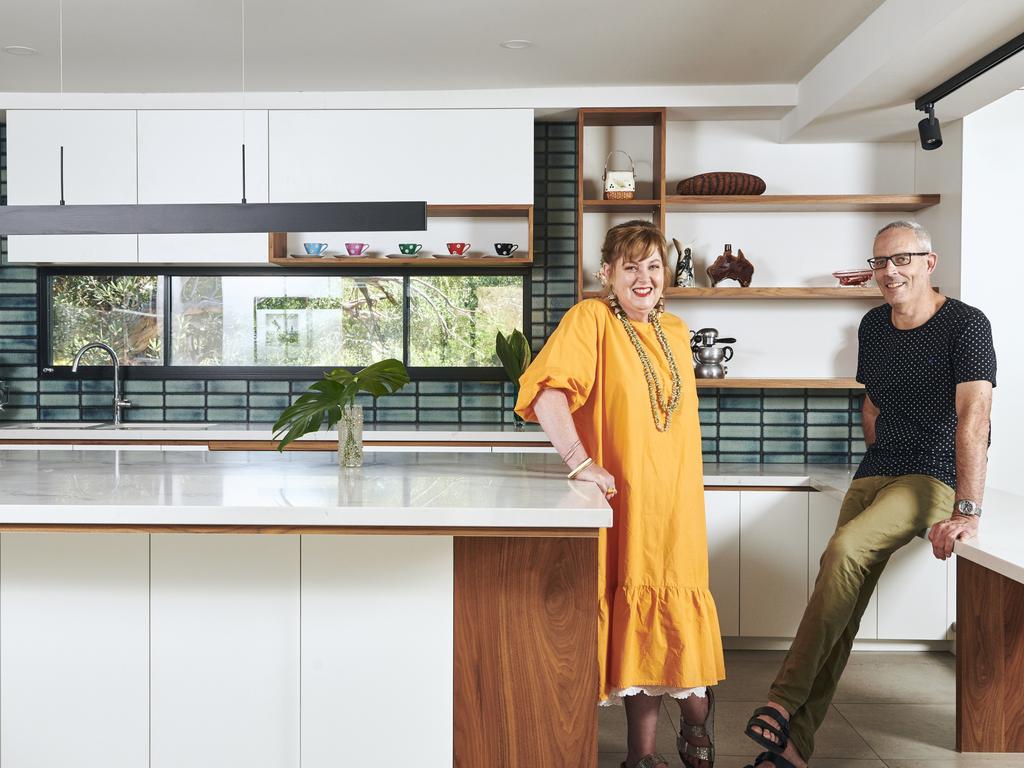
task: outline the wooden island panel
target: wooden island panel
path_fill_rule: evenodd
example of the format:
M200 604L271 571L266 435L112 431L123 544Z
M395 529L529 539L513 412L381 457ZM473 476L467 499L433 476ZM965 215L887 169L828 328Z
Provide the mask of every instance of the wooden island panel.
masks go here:
M559 539L455 538L454 631L454 767L471 768L484 765L541 768L597 768L596 704L598 691L597 664L597 539Z

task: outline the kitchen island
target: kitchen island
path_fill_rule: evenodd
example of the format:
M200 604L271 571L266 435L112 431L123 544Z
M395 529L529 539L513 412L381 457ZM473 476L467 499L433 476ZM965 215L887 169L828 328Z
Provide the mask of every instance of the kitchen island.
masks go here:
M339 470L334 453L0 451L0 764L139 766L339 766L394 762L424 766L479 765L596 765L596 532L611 524L611 512L595 485L569 482L556 455L371 453L360 470ZM392 739L394 702L406 707L401 740Z

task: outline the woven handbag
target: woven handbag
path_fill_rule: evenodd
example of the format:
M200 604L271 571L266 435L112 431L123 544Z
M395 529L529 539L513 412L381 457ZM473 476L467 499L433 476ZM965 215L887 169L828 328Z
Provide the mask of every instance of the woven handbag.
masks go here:
M635 166L630 155L622 150L613 150L606 158L602 177L604 193L604 199L615 200L631 200L635 198ZM624 155L630 160L630 170L608 170L608 164L612 156L617 153Z

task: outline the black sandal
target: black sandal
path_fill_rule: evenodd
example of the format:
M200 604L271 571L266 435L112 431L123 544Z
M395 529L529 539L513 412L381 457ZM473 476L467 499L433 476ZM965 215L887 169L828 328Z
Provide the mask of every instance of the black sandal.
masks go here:
M777 768L796 768L796 766L779 754L767 751L757 755L753 764L745 766L745 768L756 768L766 763L770 763Z
M789 720L783 716L780 711L772 707L763 706L756 709L747 724L744 733L757 744L772 753L778 754L784 751L788 745L789 731ZM761 718L760 716L768 716L780 724L777 728ZM765 736L765 731L775 737L778 741L773 741ZM757 733L752 729L756 727L761 729L762 733Z

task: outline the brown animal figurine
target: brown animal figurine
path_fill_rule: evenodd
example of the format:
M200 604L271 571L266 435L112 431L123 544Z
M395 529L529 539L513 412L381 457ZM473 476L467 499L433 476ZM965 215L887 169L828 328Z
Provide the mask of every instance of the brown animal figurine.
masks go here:
M724 253L716 258L713 264L706 269L713 288L724 279L736 279L742 287L749 287L754 271L754 265L745 258L741 249L738 250L738 256L733 256L731 244L726 244Z

